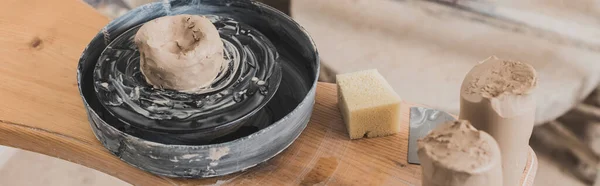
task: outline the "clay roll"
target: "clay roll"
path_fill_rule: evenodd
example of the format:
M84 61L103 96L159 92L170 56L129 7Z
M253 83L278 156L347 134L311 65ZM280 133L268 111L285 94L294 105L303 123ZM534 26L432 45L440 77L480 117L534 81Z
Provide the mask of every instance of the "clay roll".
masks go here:
M466 76L461 87L460 112L459 119L467 120L471 122L475 128L482 130L488 133L498 142L502 155L504 184L508 186L518 185L527 161L528 149L528 143L534 125L535 109L536 102L533 94L530 93L535 89L537 82L537 77L535 69L530 65L519 61L503 60L495 57L491 57L477 64Z

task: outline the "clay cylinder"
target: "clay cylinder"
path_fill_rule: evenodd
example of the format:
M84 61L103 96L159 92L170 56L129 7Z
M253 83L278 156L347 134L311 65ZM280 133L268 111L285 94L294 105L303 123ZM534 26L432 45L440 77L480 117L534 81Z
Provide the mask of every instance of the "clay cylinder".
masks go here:
M495 140L488 134L475 128L467 121L463 120L446 122L437 127L426 136L418 141L418 155L421 162L423 186L502 186L503 183L500 150Z
M526 164L529 149L528 144L534 124L535 110L535 98L530 92L536 87L537 81L536 72L532 66L522 62L506 60L502 60L495 57L491 57L477 64L466 76L462 84L461 89L460 110L459 119L467 120L474 124L473 126L490 134L498 143L501 151L503 168L504 184L507 186L518 186Z

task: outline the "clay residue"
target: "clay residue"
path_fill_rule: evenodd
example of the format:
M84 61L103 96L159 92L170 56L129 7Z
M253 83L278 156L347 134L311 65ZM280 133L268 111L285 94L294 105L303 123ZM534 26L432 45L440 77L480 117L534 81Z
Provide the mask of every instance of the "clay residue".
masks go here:
M220 160L223 156L228 155L230 150L229 147L222 147L218 148L211 148L209 151L209 156L206 158L215 161Z
M306 174L300 184L302 186L327 185L327 182L330 181L331 177L337 168L338 164L339 163L337 158L333 157L321 157L316 163L314 167L310 170L310 172Z
M148 83L158 88L177 90L184 92L192 93L210 85L220 72L222 66L225 62L223 55L224 47L218 32L212 22L203 16L191 15L177 15L161 17L146 23L138 30L134 39L140 53L140 68Z
M469 94L479 94L483 97L488 98L493 98L498 97L503 94L511 94L520 95L527 94L537 85L537 77L536 72L532 66L523 62L506 60L501 60L493 56L492 56L475 67L469 75L473 76L468 84L463 91Z
M460 121L452 121L444 124L438 127L423 138L418 141L419 151L424 152L432 161L437 162L448 169L460 172L475 172L482 167L486 167L492 160L496 156L499 158L499 155L495 155L493 153L492 146L489 141L491 138L486 139L482 137L482 132L475 129L468 121L462 120Z

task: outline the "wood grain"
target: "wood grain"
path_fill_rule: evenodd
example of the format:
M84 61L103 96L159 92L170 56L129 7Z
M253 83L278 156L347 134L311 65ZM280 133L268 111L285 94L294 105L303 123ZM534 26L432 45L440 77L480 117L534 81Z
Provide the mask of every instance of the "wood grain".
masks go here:
M238 185L311 185L315 184L336 185L420 185L421 170L418 165L407 164L406 157L407 152L408 118L410 103L403 103L401 124L403 129L400 133L393 136L369 139L349 140L337 108L335 85L322 83L318 85L316 103L311 121L301 136L286 150L279 155L263 164L244 172L218 178L197 180L174 179L155 176L137 169L124 163L104 149L92 133L76 85L75 70L80 53L92 38L108 20L77 0L58 0L54 1L32 0L9 0L0 9L0 53L4 59L0 68L0 104L0 144L32 151L63 159L101 171L135 185L206 185L215 184ZM534 164L530 167L538 167Z

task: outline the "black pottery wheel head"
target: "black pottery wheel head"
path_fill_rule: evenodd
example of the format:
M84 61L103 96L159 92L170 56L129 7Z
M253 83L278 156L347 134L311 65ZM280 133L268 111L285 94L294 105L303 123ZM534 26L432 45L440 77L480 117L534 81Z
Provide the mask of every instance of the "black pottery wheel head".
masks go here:
M90 43L81 56L78 68L78 84L94 134L109 151L131 165L161 176L194 178L219 176L244 170L271 158L289 146L307 125L313 107L319 66L317 48L304 29L284 14L261 3L247 0L172 0L148 4L135 9L109 23ZM221 72L219 81L215 81L210 90L201 94L186 94L171 90L154 89L145 82L139 70L139 52L131 41L137 30L143 23L159 17L180 14L206 15L218 29L225 46L226 59L230 61L229 66Z

